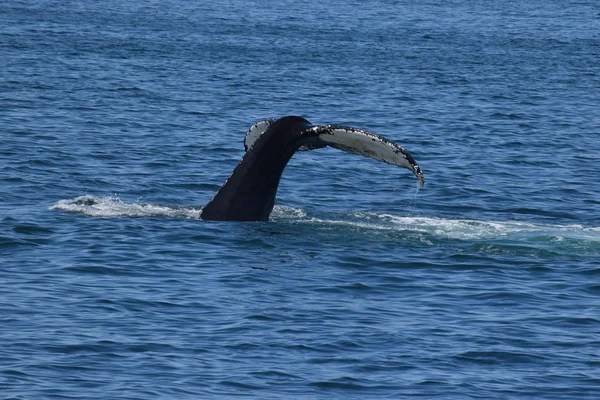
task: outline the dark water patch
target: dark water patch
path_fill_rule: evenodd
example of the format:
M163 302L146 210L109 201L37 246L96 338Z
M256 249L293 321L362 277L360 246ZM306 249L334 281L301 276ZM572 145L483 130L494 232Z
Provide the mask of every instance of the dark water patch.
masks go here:
M16 249L22 246L31 247L39 246L44 243L39 243L38 241L16 238L12 237L0 236L0 248L9 250L12 249Z
M489 117L496 119L504 119L515 120L524 119L524 117L520 115L516 114L508 113L510 114L498 113L494 113Z
M492 289L487 291L473 292L464 298L470 299L490 305L498 304L511 305L529 304L531 305L542 302L544 300L539 295L529 293L519 292L513 290Z
M561 323L566 325L579 326L589 326L596 327L600 325L600 319L596 318L588 317L564 317L560 319Z
M284 382L293 381L299 381L303 380L301 376L296 375L273 369L266 369L266 370L251 372L250 375L257 378L262 379L267 379L271 382L276 382L280 381Z
M108 276L135 276L139 273L132 269L115 266L96 265L90 264L86 264L84 265L75 265L62 268L65 271L81 274L101 275Z
M223 380L218 383L225 386L230 387L231 387L237 390L255 390L266 389L262 385L258 385L249 383L240 382L232 380Z
M384 389L391 389L395 387L395 385L389 386L366 384L363 380L345 376L336 379L310 382L310 385L325 391L335 391L340 390L352 392L356 392L373 390Z
M550 211L537 209L525 208L508 208L501 211L508 213L523 214L536 215L555 218L559 218L567 220L571 220L576 218L574 214L565 212Z
M246 317L247 319L252 320L268 322L285 320L286 318L282 316L275 316L272 314L268 315L251 315Z
M468 351L454 356L457 360L476 363L486 365L517 365L535 363L552 360L548 357L531 354L506 351Z
M581 290L585 292L587 294L595 296L600 295L600 285L591 284L582 289ZM598 271L599 272L600 274L600 271Z
M38 225L32 224L18 224L20 225L15 225L12 229L15 233L27 235L45 235L55 233L52 229Z
M375 289L363 284L359 283L350 284L338 285L330 287L317 288L316 290L320 292L334 293L343 294L341 293L364 292L371 292L376 291Z
M533 266L527 267L527 270L533 273L537 273L542 274L551 273L556 271L556 269L550 266L540 265L535 265Z

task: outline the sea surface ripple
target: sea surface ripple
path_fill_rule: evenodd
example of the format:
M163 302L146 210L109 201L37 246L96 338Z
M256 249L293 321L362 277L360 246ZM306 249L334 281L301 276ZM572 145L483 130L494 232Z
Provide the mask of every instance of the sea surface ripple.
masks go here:
M427 0L352 2L232 1L210 4L172 0L157 2L14 0L0 4L0 399L183 399L216 398L596 399L600 388L600 5L593 1L456 1ZM328 148L296 155L284 172L274 212L267 223L202 222L198 215L243 156L243 135L259 119L299 114L316 124L343 124L375 131L409 150L424 171L426 183L421 189L408 171Z

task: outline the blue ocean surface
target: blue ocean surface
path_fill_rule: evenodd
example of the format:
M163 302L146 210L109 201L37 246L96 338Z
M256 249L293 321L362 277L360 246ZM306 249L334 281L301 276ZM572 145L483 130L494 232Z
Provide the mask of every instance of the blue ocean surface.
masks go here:
M582 0L448 1L434 0L312 1L98 1L6 0L0 4L0 399L159 399L249 398L266 399L598 399L600 395L600 2ZM379 133L408 149L425 172L423 189L409 171L330 148L295 154L283 175L274 211L268 222L211 222L199 220L200 212L242 158L244 133L256 120L297 114L316 124L342 124Z

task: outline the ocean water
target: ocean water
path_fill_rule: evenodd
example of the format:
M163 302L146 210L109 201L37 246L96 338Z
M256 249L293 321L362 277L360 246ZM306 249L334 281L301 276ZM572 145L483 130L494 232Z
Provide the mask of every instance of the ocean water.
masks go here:
M209 3L181 1L90 1L10 0L0 3L0 399L189 399L216 398L597 399L600 385L600 3L586 0L458 1L424 0L352 2L230 1ZM284 172L274 212L268 222L204 222L199 213L242 158L244 132L259 119L299 114L315 124L343 124L375 131L409 149L425 173L425 186L419 189L411 172L332 149L298 153Z

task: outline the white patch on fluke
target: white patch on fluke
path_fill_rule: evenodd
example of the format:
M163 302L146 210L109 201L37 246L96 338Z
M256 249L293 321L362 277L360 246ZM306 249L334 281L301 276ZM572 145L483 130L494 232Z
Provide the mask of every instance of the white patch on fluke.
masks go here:
M244 143L244 147L246 152L253 146L256 141L269 127L277 119L266 119L259 121L251 126L247 132L245 136ZM315 149L309 146L303 145L298 148L298 151L305 151L311 150Z
M245 137L244 142L245 151L247 152L261 135L265 132L272 123L276 121L276 119L266 119L257 122L251 126L247 132Z
M379 135L360 129L349 127L329 125L310 127L313 132L317 133L319 138L330 146L350 153L357 154L393 165L406 168L413 172L422 186L424 183L424 177L422 172L410 154L397 144Z

